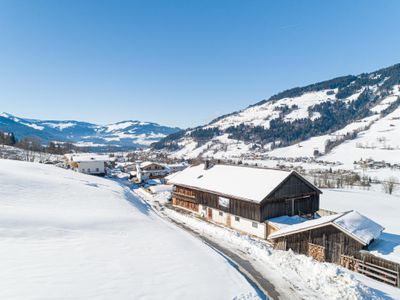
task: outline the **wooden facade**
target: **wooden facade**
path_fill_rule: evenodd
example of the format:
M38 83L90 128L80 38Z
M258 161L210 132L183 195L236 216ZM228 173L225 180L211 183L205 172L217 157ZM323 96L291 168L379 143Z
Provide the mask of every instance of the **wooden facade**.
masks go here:
M319 196L321 193L319 190L295 173L293 173L284 181L262 201L261 219L265 220L276 217L287 215L291 216L296 215L305 215L312 214L319 210Z
M325 261L340 264L342 255L351 256L358 256L360 252L364 247L363 245L331 224L325 226L296 233L289 234L285 236L279 237L273 240L275 249L286 250L292 249L294 252L311 256L320 261Z
M263 222L270 218L286 215L310 215L319 210L319 196L321 192L315 187L309 183L296 173L292 173L268 195L259 203L243 199L236 198L228 195L219 194L216 192L206 191L187 186L175 185L175 190L173 197L183 200L182 197L191 197L187 201L192 202L216 209L234 215L259 222ZM229 206L223 206L219 204L219 197L224 197L229 199Z

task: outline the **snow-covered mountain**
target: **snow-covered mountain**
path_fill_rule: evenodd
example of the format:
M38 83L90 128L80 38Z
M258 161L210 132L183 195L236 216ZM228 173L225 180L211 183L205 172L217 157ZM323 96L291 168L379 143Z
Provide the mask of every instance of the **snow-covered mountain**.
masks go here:
M0 113L0 131L13 132L17 138L22 138L28 136L34 136L39 138L45 142L52 141L66 141L75 143L77 146L94 147L108 147L113 146L121 148L131 148L147 146L172 133L179 131L181 129L164 126L154 123L129 120L107 125L98 125L90 123L71 120L62 121L29 119L17 117L7 113Z
M206 125L173 134L161 140L154 145L154 149L163 149L178 157L193 158L197 156L219 158L291 157L328 158L334 160L346 160L352 164L356 159L372 157L373 160L400 157L400 63L393 66L370 73L364 73L357 76L349 75L303 87L294 88L280 93L240 111L219 117Z

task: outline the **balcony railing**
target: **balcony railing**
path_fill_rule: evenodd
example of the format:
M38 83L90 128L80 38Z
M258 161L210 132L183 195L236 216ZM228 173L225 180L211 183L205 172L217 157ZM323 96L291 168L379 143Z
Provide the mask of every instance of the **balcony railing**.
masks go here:
M172 196L177 198L178 199L191 202L196 203L198 203L198 200L197 202L195 196L192 196L184 194L178 192L174 192L173 191Z

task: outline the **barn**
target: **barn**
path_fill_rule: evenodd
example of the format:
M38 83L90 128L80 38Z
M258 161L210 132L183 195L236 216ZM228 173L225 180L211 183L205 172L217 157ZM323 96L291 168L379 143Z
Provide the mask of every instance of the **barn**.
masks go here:
M319 208L319 198L321 191L296 172L292 172L254 167L221 164L211 165L206 163L188 168L169 177L167 182L174 185L174 191L172 197L173 205L198 214L212 221L255 236L266 239L268 233L266 221L271 218L287 215L291 216L298 215L311 219Z
M292 249L294 252L311 256L319 261L325 261L343 265L343 258L348 257L355 257L359 256L360 251L367 248L372 242L379 237L384 228L370 219L355 211L346 212L322 217L316 219L303 221L298 219L291 223L281 222L280 218L270 220L271 223L278 224L279 229L269 235L268 238L273 244L275 249L286 250Z

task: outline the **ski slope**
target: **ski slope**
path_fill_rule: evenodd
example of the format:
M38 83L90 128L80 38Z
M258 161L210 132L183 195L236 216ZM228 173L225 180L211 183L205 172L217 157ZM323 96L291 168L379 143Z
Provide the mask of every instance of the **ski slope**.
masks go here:
M257 299L256 293L249 283L221 256L186 232L158 217L127 188L114 181L77 173L52 166L0 159L0 280L2 284L0 299L245 299Z

